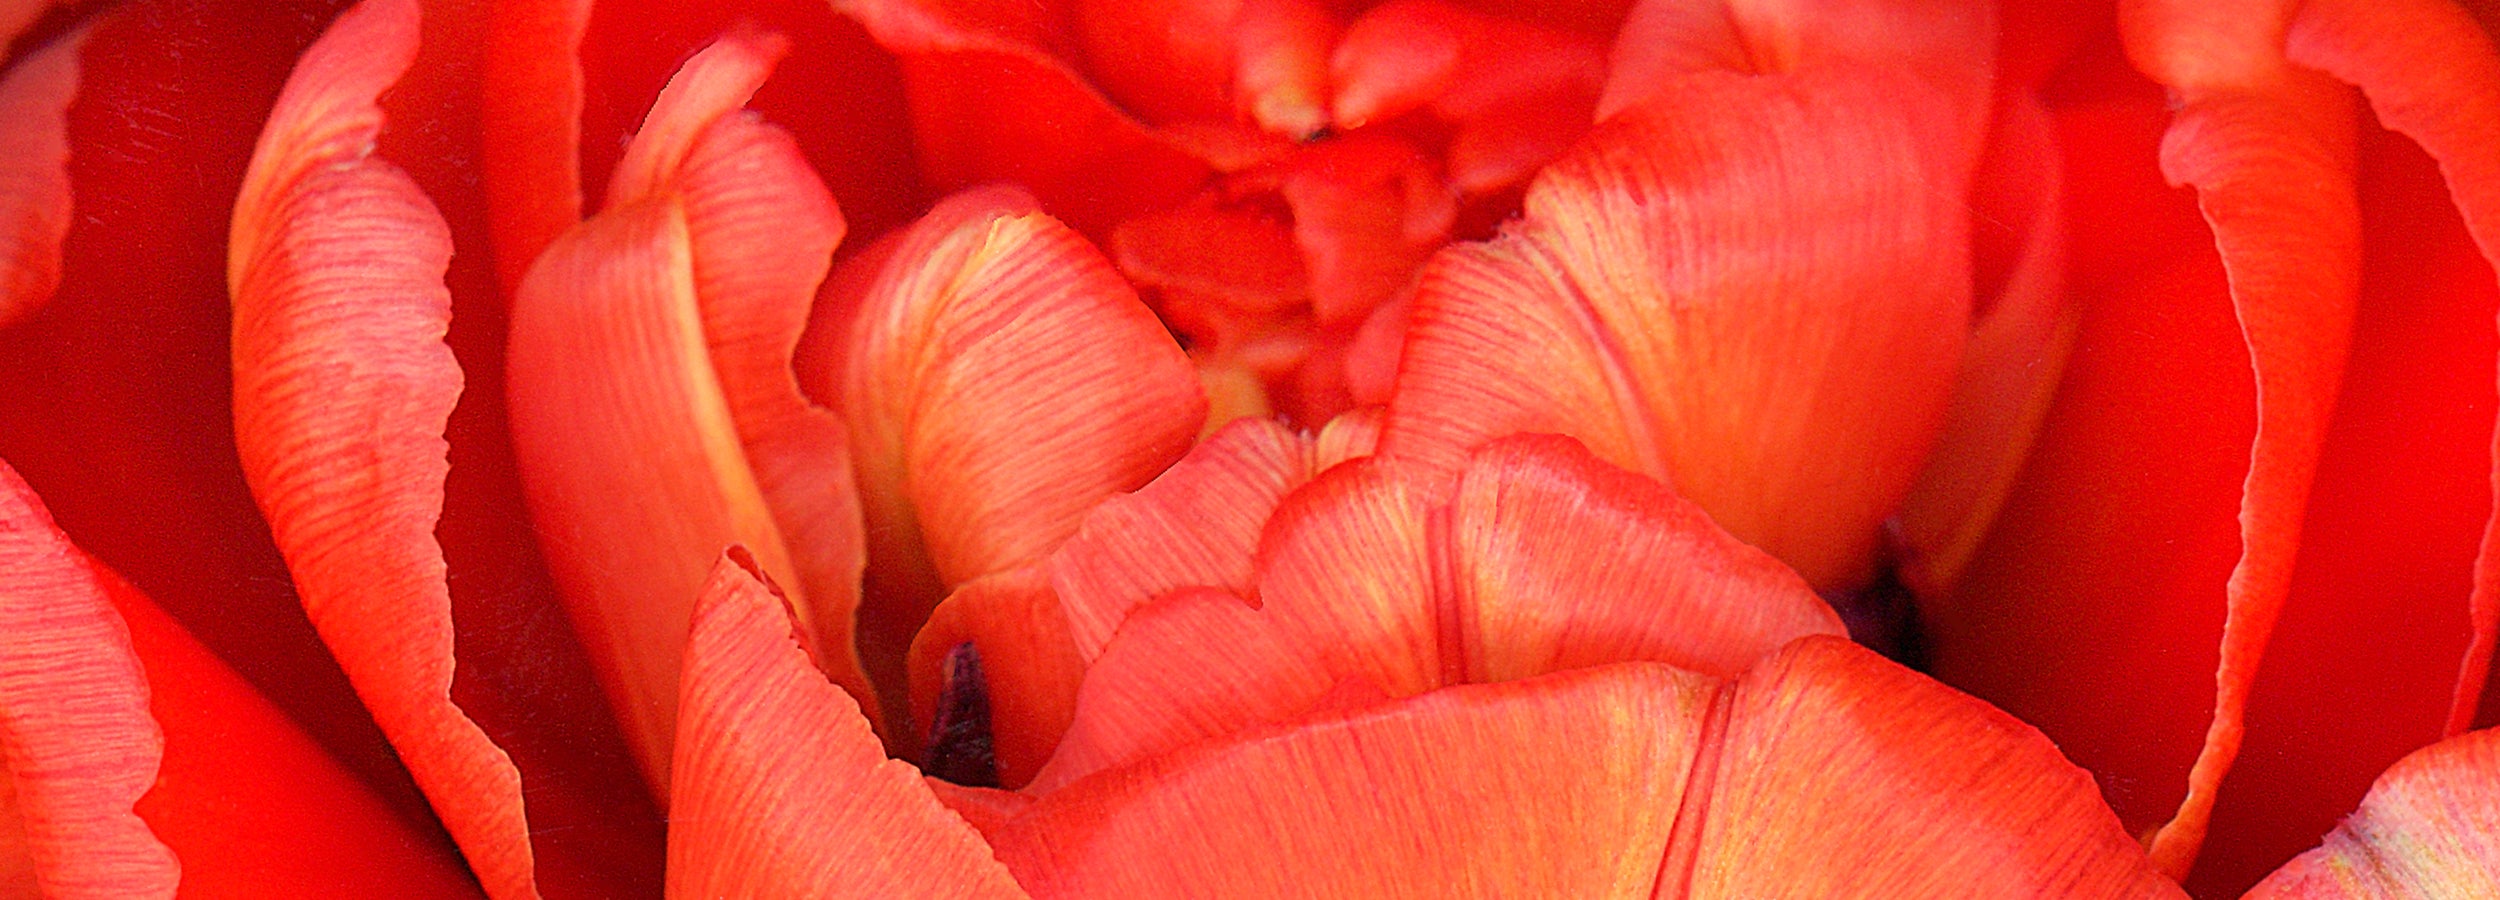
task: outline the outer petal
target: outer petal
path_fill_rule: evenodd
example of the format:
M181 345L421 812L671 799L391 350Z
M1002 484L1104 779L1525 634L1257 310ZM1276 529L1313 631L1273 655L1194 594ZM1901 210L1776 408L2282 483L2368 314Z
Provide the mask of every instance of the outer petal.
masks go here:
M787 606L744 552L733 547L716 567L696 608L684 673L670 844L669 897L692 900L731 897L1025 897L981 837L939 801L908 765L887 759L855 703L819 674L793 634Z
M442 279L452 247L440 214L401 170L371 156L382 117L373 100L400 77L417 51L419 18L415 0L376 0L346 14L308 55L278 103L237 203L229 267L235 309L236 430L243 463L311 616L484 880L498 897L535 897L532 856L518 773L507 756L449 698L455 663L445 565L433 535L442 506L446 446L441 436L460 389L460 372L443 340L451 307Z
M1177 463L1134 493L1107 499L1086 516L1080 528L1050 557L1050 576L1080 656L1090 664L1131 610L1166 592L1189 586L1221 587L1245 594L1252 583L1252 558L1262 530L1280 500L1315 474L1309 443L1270 419L1237 420L1195 447Z
M78 54L84 32L65 37L17 62L0 76L0 327L4 327L49 300L60 279L62 243L69 228L72 204L68 163L67 110L78 84ZM17 30L0 21L0 36L14 36Z
M1573 672L1533 682L1458 688L1396 703L1257 730L1088 779L1047 796L997 836L1000 856L1037 897L1170 896L1216 887L1233 896L1441 897L1458 896L1648 897L1664 853L1713 687L1706 679L1647 665Z
M2487 730L2453 738L2414 753L2387 770L2355 811L2317 848L2288 863L2246 895L2249 899L2280 898L2471 897L2500 893L2500 759L2500 730Z
M1736 535L1795 566L1820 588L1851 587L1870 575L1881 522L1900 500L1941 421L1968 313L1967 255L1960 186L1964 177L1949 98L1904 72L1877 70L1767 77L1701 72L1602 125L1580 152L1548 168L1529 192L1524 220L1495 243L1446 252L1424 272L1382 450L1453 469L1467 449L1505 433L1556 432L1576 436L1609 462L1666 480Z
M1039 212L1022 192L998 187L961 195L944 203L904 237L860 306L848 359L844 414L850 421L871 545L861 644L871 674L889 689L899 684L904 652L944 586L1040 560L1076 530L1087 510L1117 492L1140 486L1181 455L1205 418L1205 400L1186 357L1110 265L1078 235Z
M131 808L156 777L164 740L148 709L148 686L123 624L79 554L52 525L29 489L11 470L0 469L0 561L12 575L0 591L0 623L13 637L0 657L0 757L14 797L12 815L21 821L35 880L44 896L68 898L171 897L180 875L180 863Z

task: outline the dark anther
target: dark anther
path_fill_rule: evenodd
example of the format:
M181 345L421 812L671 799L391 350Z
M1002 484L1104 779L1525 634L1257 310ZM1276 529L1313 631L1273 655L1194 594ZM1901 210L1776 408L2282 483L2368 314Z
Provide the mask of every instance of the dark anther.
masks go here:
M1829 595L1825 597L1842 619L1852 640L1907 667L1924 672L1928 667L1927 650L1914 594L1898 577L1896 567L1886 565L1874 582L1856 591Z
M1332 125L1324 124L1302 138L1300 143L1311 144L1323 142L1332 139L1337 136L1337 132Z
M952 647L942 665L942 686L932 726L925 773L959 785L978 787L999 787L987 694L978 651L970 641Z

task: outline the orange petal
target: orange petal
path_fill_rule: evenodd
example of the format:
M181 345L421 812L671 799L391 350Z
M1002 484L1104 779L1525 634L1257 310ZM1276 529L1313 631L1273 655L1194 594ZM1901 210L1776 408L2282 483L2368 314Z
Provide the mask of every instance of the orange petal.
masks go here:
M78 52L84 41L84 31L60 39L16 62L0 78L0 328L9 324L49 300L60 279L63 241L69 227L72 208L68 163L67 109L78 87ZM17 29L0 24L0 35L13 35Z
M1693 840L1690 871L1664 873L1660 886L1682 885L1673 895L1694 897L1811 896L2185 897L2157 872L2104 804L2090 776L2065 760L2043 736L2014 718L1836 638L1808 638L1764 661L1722 697L1725 730L1694 776L1678 833Z
M1106 260L1077 234L1037 211L1031 198L1016 189L992 188L952 197L907 233L863 301L853 330L843 410L851 425L870 545L869 581L862 614L861 652L880 685L897 687L909 642L946 586L1040 560L1074 532L1094 504L1144 483L1181 455L1205 418L1205 400L1187 358Z
M794 631L787 605L744 551L734 548L722 557L703 589L686 649L669 853L668 896L673 898L958 896L1025 897L976 831L938 801L909 765L887 759L855 702L819 674Z
M1953 99L1902 70L1871 68L1770 77L1698 72L1600 126L1579 152L1546 169L1526 196L1524 218L1494 242L1447 251L1424 269L1382 450L1454 470L1468 449L1506 433L1553 432L1575 436L1609 462L1663 479L1741 539L1773 553L1825 590L1856 585L1871 574L1882 521L1893 513L1941 423L1969 311L1962 167Z
M749 31L735 31L693 57L668 85L609 183L611 208L670 194L684 204L696 290L707 348L748 463L785 541L820 663L836 682L862 700L874 696L856 658L852 637L864 552L846 426L835 412L811 405L799 389L791 361L845 226L836 205L787 133L739 112L786 50L786 40Z
M228 271L234 303L235 422L242 463L311 618L484 882L500 897L535 897L532 855L518 772L507 755L450 700L455 661L445 563L434 537L448 466L443 431L460 389L460 372L443 340L451 301L442 279L453 247L441 216L403 171L371 155L383 119L374 98L397 82L418 49L419 9L414 0L374 0L344 15L304 58L273 111L235 207Z
M2287 37L2287 57L2300 64L2317 67L2361 88L2384 125L2417 141L2440 165L2453 201L2486 262L2500 267L2500 59L2488 34L2460 9L2442 4L2407 2L2377 6L2326 2L2302 5ZM2470 604L2473 638L2463 662L2444 732L2460 734L2473 716L2500 633L2500 505L2485 526ZM2500 427L2494 428L2494 475L2500 475Z
M15 472L0 466L0 572L7 572L9 584L0 593L0 625L13 637L0 657L0 742L15 809L0 812L20 821L36 884L45 897L171 897L180 875L180 863L132 809L156 777L165 743L149 712L147 678L132 650L129 634L100 585Z
M1262 530L1280 500L1315 474L1307 441L1270 420L1248 418L1226 426L1136 493L1109 498L1096 507L1049 561L1051 579L1079 655L1090 665L1130 611L1169 591L1190 586L1222 587L1239 593L1250 590L1253 556Z
M961 585L936 607L911 648L912 733L915 742L929 737L941 694L951 688L941 669L947 655L967 643L976 651L984 684L975 686L985 698L998 786L1021 788L1045 762L1067 728L1086 662L1078 654L1063 607L1039 567L1025 567L979 578Z
M2257 376L2257 428L2240 515L2243 552L2229 583L2214 717L2179 812L2153 840L2154 857L2174 876L2183 876L2203 841L2216 791L2240 747L2248 692L2290 584L2306 504L2347 352L2360 273L2359 215L2353 190L2353 119L2349 92L2318 74L2295 70L2279 55L2282 13L2256 7L2222 14L2209 8L2145 4L2121 20L2132 59L2154 79L2170 85L2184 100L2163 143L2163 173L2175 184L2194 185L2216 239Z
M2321 846L2291 861L2248 893L2248 900L2279 898L2464 897L2500 894L2500 813L2500 730L2488 730L2455 737L2406 756L2379 778L2356 811L2327 836Z
M1239 896L1646 896L1654 884L1714 684L1659 666L1625 666L1568 673L1530 682L1457 688L1350 713L1326 714L1288 726L1260 729L1087 779L1044 797L996 837L1000 857L1036 897L1161 896L1221 888Z
M1845 635L1839 617L1788 568L1720 530L1701 510L1655 482L1601 463L1576 442L1550 435L1498 440L1476 454L1451 500L1448 530L1450 569L1465 647L1467 681L1498 681L1618 661L1655 661L1725 678L1741 672L1771 650L1805 634Z
M1204 739L1230 734L1259 723L1282 721L1309 711L1337 682L1307 643L1290 640L1265 616L1230 591L1208 588L1183 588L1132 611L1118 633L1086 671L1064 739L1026 790L1044 795L1095 772L1144 760Z
M1334 113L1351 128L1421 109L1456 127L1446 156L1449 182L1473 195L1517 184L1563 151L1588 130L1607 68L1604 45L1587 34L1537 24L1512 15L1431 0L1399 0L1370 8L1349 27L1333 56Z
M1363 320L1372 310L1408 287L1420 263L1447 241L1457 213L1457 198L1423 155L1402 141L1367 132L1311 146L1296 154L1277 191L1291 209L1295 239L1308 272L1311 308L1321 326L1349 327Z
M549 246L515 298L508 376L515 446L537 529L570 612L656 794L665 787L678 662L691 604L703 581L705 561L731 542L753 546L766 569L791 572L779 532L741 450L700 330L686 220L676 203L655 203L602 213Z

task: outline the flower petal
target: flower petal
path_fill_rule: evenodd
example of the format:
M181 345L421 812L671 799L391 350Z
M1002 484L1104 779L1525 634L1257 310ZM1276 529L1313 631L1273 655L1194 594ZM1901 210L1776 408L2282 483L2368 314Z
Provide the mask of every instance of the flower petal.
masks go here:
M60 279L62 244L70 224L72 208L68 162L67 110L78 85L78 55L84 32L59 39L19 61L0 76L0 327L4 327L49 300ZM0 35L13 35L16 29L0 24Z
M733 548L717 564L697 604L686 652L671 829L668 896L675 898L948 896L1013 898L1026 896L994 858L982 837L939 802L909 765L888 759L854 701L822 677L795 635L786 604L743 550Z
M1252 560L1261 532L1280 500L1315 474L1309 442L1270 420L1246 419L1227 425L1137 492L1109 498L1087 514L1078 530L1053 554L1049 566L1052 586L1066 612L1070 634L1080 657L1090 665L1131 610L1167 592L1189 586L1219 587L1245 594L1252 584Z
M1698 765L1684 810L1677 835L1694 841L1687 896L1698 897L1814 896L2185 897L2175 884L2160 876L2103 803L2089 775L2065 760L2043 736L2014 718L1836 638L1809 638L1794 643L1746 674L1725 697L1723 742Z
M1600 126L1579 152L1549 167L1529 191L1524 218L1491 243L1449 250L1425 268L1381 451L1454 469L1468 449L1504 433L1553 432L1576 436L1609 462L1663 479L1739 537L1784 559L1821 588L1850 587L1870 575L1881 522L1893 512L1941 422L1970 306L1960 154L1952 99L1904 71L1870 69L1766 77L1698 72Z
M861 650L872 676L890 691L899 685L907 646L946 586L1040 560L1073 533L1095 503L1146 482L1184 452L1205 417L1205 400L1188 359L1105 259L1073 231L1040 213L1022 191L996 187L960 195L944 203L907 234L865 297L852 330L843 411L850 422L870 543L869 579L862 615Z
M2500 730L2488 730L2455 737L2407 756L2381 776L2357 809L2320 846L2291 861L2247 894L2248 900L2419 896L2466 897L2500 892L2500 795Z
M2361 89L2384 125L2416 140L2440 165L2452 200L2486 262L2500 268L2500 60L2487 33L2460 8L2413 1L2374 7L2342 2L2303 3L2287 37L2286 56L2296 63L2318 67ZM2500 505L2485 526L2470 604L2473 634L2454 693L2445 732L2458 735L2472 718L2500 635ZM2494 478L2500 478L2500 427L2494 427Z
M69 107L70 171L77 208L62 248L62 278L51 302L0 333L0 454L43 493L54 516L90 552L141 587L404 812L421 816L425 802L305 616L238 465L232 431L230 327L225 268L230 210L262 122L298 57L329 23L339 3L291 4L284 16L259 6L120 4L93 19L81 55L79 94Z
M433 533L442 510L447 447L441 435L460 390L460 371L443 341L452 301L442 279L453 247L444 220L404 171L371 155L383 119L374 99L398 80L418 51L419 8L413 0L373 0L344 15L302 61L272 116L235 207L229 271L234 301L235 416L239 455L311 617L490 890L502 897L535 897L535 874L519 774L508 757L451 699L454 642L445 563Z
M1021 788L1048 758L1070 723L1071 711L1088 664L1078 654L1062 604L1039 567L1026 567L977 578L956 588L933 612L912 646L910 679L913 740L927 739L936 720L941 693L951 688L941 668L948 654L968 643L977 654L999 787Z
M0 466L0 570L11 574L0 596L0 623L13 637L0 659L0 742L15 809L0 812L21 819L36 883L45 897L172 897L181 872L179 862L132 808L157 775L164 746L162 734L149 713L147 679L132 650L129 633L79 553L55 530L30 488L11 471Z
M1095 776L1044 797L995 838L1001 858L1036 897L1159 896L1190 893L1216 884L1239 896L1647 896L1655 878L1715 684L1660 666L1624 666L1567 673L1532 682L1466 687L1250 732Z
M595 0L564 0L560 2L492 4L484 69L488 89L480 94L482 174L490 196L499 283L507 294L516 291L541 250L581 219L583 212L581 151L584 78L578 53Z
M2311 485L2347 355L2360 273L2360 223L2353 186L2353 114L2349 92L2320 75L2294 70L2279 54L2284 13L2259 7L2232 12L2157 3L2130 8L2122 23L2131 58L2151 77L2172 87L2184 100L2163 143L2163 172L2175 184L2194 185L2220 252L2257 376L2257 427L2241 509L2243 552L2229 584L2214 718L2179 812L2153 841L2154 856L2173 876L2184 876L2206 834L2214 795L2244 740L2245 708L2258 664L2287 594Z
M799 389L791 361L845 226L839 211L788 134L739 111L770 75L788 45L780 37L736 30L693 57L664 91L609 182L610 209L673 195L684 205L694 281L707 349L747 461L784 540L820 662L836 682L861 699L874 696L857 660L852 636L865 553L845 423L837 413L811 405Z

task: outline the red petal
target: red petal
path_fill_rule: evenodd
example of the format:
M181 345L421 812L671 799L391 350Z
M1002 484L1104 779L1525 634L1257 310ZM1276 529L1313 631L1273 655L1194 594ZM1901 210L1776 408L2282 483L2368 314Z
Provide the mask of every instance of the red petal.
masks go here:
M1458 688L1353 713L1324 715L1294 725L1262 729L1087 779L1045 797L996 838L1000 856L1037 897L1158 896L1221 888L1239 896L1640 896L1654 883L1713 686L1707 680L1651 665L1571 672L1538 681Z
M1277 191L1292 210L1294 235L1310 280L1308 292L1313 312L1321 326L1349 327L1363 320L1375 308L1408 287L1422 261L1447 241L1457 213L1456 197L1421 153L1401 141L1365 133L1312 146L1296 154Z
M2178 814L2153 841L2154 856L2173 876L2184 876L2204 838L2216 790L2241 747L2247 698L2268 638L2289 590L2304 512L2346 356L2359 280L2360 224L2354 196L2351 104L2346 92L2317 75L2293 71L2275 49L2283 23L2255 9L2217 15L2213 10L2147 6L2123 21L2131 59L2185 99L2162 146L2163 173L2175 184L2194 184L2221 254L2257 375L2257 428L2241 510L2243 552L2229 584L2214 718Z
M752 897L1024 896L978 834L936 799L909 765L887 759L855 702L822 677L795 636L786 604L742 550L732 549L715 568L696 607L683 672L670 847L668 895L680 898Z
M457 852L429 823L413 824L359 781L136 589L100 569L91 569L129 627L131 643L148 675L150 708L165 731L165 753L153 786L135 808L182 861L183 895L251 897L341 895L475 898L479 889Z
M1968 314L1966 227L1951 100L1904 72L1869 69L1838 75L1747 76L1700 73L1602 125L1580 152L1548 168L1527 195L1525 218L1494 242L1444 253L1423 274L1382 451L1453 469L1467 449L1510 432L1557 432L1577 437L1610 462L1666 480L1739 537L1784 559L1821 588L1853 586L1870 574L1881 522L1894 511L1941 421Z
M1845 635L1834 612L1784 565L1722 532L1701 510L1651 480L1604 465L1575 442L1549 435L1498 440L1477 454L1458 486L1450 507L1449 556L1470 681L1496 681L1628 660L1657 661L1724 678L1741 672L1769 651L1805 634Z
M2302 5L2288 36L2287 57L2300 64L2318 67L2363 90L2383 124L2414 139L2439 163L2452 199L2486 262L2500 267L2500 62L2489 36L2463 10L2443 4L2407 2L2378 6L2328 2ZM2486 524L2470 602L2473 634L2452 700L2444 732L2455 736L2471 721L2500 632L2500 508L2495 508L2492 520ZM2494 491L2500 491L2500 428L2495 429L2493 452Z
M872 553L860 644L873 676L891 690L910 640L938 598L932 588L1039 561L1072 534L1095 503L1146 482L1184 452L1205 417L1205 402L1187 358L1104 258L1074 232L1039 212L1022 192L999 187L960 195L943 204L908 233L865 298L851 336L844 414L851 422Z
M1107 499L1093 510L1050 560L1051 579L1079 654L1090 665L1130 611L1163 594L1182 587L1207 586L1247 593L1252 581L1252 560L1261 532L1280 499L1315 474L1308 442L1268 419L1244 419L1223 428L1137 492Z
M1026 790L1044 795L1095 772L1141 761L1205 739L1230 734L1260 723L1282 721L1310 710L1338 682L1307 643L1288 639L1271 620L1230 591L1184 587L1130 612L1119 632L1087 670L1064 738Z
M0 328L8 325L49 300L60 279L62 243L69 227L72 208L68 164L67 110L79 84L78 55L84 32L61 39L15 63L0 78ZM16 29L0 22L0 35L14 35Z
M262 122L295 61L343 5L329 0L286 3L279 15L266 6L151 2L120 5L95 20L82 52L80 93L69 109L72 192L79 200L63 248L62 280L51 303L0 333L0 453L43 493L55 517L87 550L139 585L403 811L418 816L425 803L306 618L238 465L232 431L230 329L225 268L230 209Z
M536 895L519 774L507 756L449 699L454 667L450 604L441 549L434 538L448 465L442 433L460 389L460 372L443 340L451 301L442 279L453 247L441 216L403 171L370 155L383 120L374 98L399 80L418 50L419 9L413 0L375 0L344 15L299 65L270 120L236 206L231 247L237 440L243 464L312 618L491 891L506 898Z
M942 667L948 652L969 641L978 652L999 784L1010 789L1022 787L1045 762L1068 727L1080 681L1086 676L1086 661L1079 657L1062 604L1038 567L1028 567L983 577L963 584L937 606L912 645L910 663L913 745L929 736L941 690L946 687Z
M2500 729L2454 737L2405 757L2378 779L2357 810L2328 835L2322 845L2287 864L2245 896L2250 900L2277 898L2357 898L2415 896L2482 896L2500 893L2500 815Z
M1724 698L1724 737L1698 767L1690 794L1707 802L1687 801L1677 836L1694 840L1691 872L1663 874L1662 891L1675 878L1695 897L1817 896L2183 897L2177 886L2160 876L2106 807L2089 775L2066 761L2044 737L2018 720L1839 639L1801 639L1749 672Z
M785 541L817 652L830 677L863 700L874 695L858 663L852 637L865 551L845 425L837 413L811 405L799 389L791 361L845 225L839 212L790 136L739 111L772 72L786 45L779 39L741 30L695 56L664 92L609 183L611 209L663 194L683 202L705 341L746 458Z
M171 897L180 874L180 864L131 808L157 776L164 740L148 709L148 686L125 627L92 574L14 472L0 466L0 572L8 572L9 588L0 591L0 625L13 637L0 657L0 741L15 808L0 813L21 821L35 879L44 897Z
M953 11L927 10L925 0L843 0L836 8L861 22L883 47L901 57L924 174L940 189L955 189L993 181L1008 181L1032 190L1047 211L1092 234L1106 234L1111 225L1147 211L1176 205L1199 188L1211 170L1177 141L1149 130L1117 109L1065 63L1049 54L1042 29L1030 23L958 22Z

